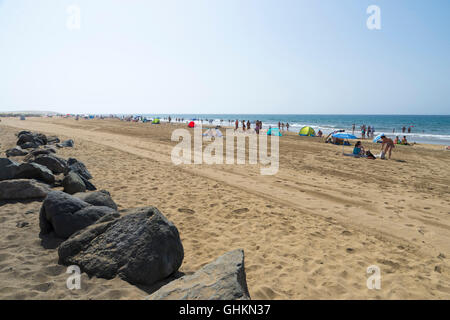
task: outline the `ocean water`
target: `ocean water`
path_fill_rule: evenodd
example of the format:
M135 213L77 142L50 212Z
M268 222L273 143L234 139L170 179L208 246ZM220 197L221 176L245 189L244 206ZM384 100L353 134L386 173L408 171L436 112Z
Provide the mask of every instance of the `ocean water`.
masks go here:
M367 126L375 127L375 135L382 133L394 138L398 135L401 139L405 135L410 142L450 145L450 115L274 115L262 114L258 115L232 114L170 114L172 119L184 117L185 121L194 119L198 122L199 119L211 119L214 125L229 125L228 120L248 120L252 123L257 120L263 121L263 127L277 126L279 121L290 125L290 131L297 132L304 126L310 126L316 130L320 129L326 134L336 130L345 130L348 132L352 132L352 124L356 125L355 135L361 137L360 126L364 124ZM168 114L146 114L142 116L166 118ZM411 133L401 133L403 125L408 129L411 125Z

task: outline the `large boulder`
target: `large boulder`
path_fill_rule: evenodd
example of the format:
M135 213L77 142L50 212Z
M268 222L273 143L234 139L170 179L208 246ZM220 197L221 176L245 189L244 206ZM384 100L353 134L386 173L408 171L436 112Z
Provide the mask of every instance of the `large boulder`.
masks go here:
M17 171L14 177L16 179L34 179L42 181L49 184L53 184L55 182L55 178L51 171L45 167L41 165L34 163L21 163L19 166Z
M81 179L84 183L86 187L86 190L91 191L96 191L97 189L94 184L90 182L90 181L86 179L82 176L80 176Z
M62 182L62 186L64 187L64 192L68 193L69 194L75 194L81 192L85 192L86 190L86 186L82 179L81 178L77 173L70 171L64 178Z
M14 161L11 160L6 158L0 158L0 181L12 179L14 178L18 170L19 166L19 164Z
M29 153L28 152L24 150L19 146L17 146L13 148L6 151L6 156L8 157L25 156Z
M90 226L74 235L60 245L58 250L59 258L59 263L66 265L77 265L90 276L111 279L118 275L123 279L133 284L151 285L175 273L181 265L184 255L183 247L176 227L170 222L155 207L148 207L129 210L126 216L110 221L104 221L107 219L101 219L95 224Z
M34 142L27 142L19 146L23 149L34 149L39 147L40 145Z
M100 206L93 206L79 199L59 191L53 191L48 194L41 208L40 215L40 224L41 234L47 234L54 232L57 237L65 239L77 232L96 222L101 218L107 216L116 218L120 216L117 211L108 207Z
M76 173L82 177L88 180L92 179L92 176L83 163L74 158L69 158L67 161L68 169Z
M219 258L215 261L205 266L193 274L179 278L167 284L149 296L149 300L160 300L164 299L171 300L250 300L246 279L244 263L244 251L239 249L227 253Z
M21 179L17 180L9 180L0 182L0 200L23 200L42 199L46 197L51 190L47 185L38 182L34 180L26 180Z
M92 205L97 206L104 206L112 208L112 209L117 210L118 208L116 204L112 199L109 192L104 190L100 190L102 191L92 192L78 193L74 194L74 197L78 198Z
M17 145L22 147L23 149L23 145L28 144L26 143L31 144L30 143L38 146L47 144L47 138L44 134L27 132L28 131L23 131L19 133L18 138Z
M42 154L44 155L38 155L32 162L32 163L36 163L44 166L51 170L54 174L61 174L66 172L67 168L67 164L65 160L54 155L46 154Z

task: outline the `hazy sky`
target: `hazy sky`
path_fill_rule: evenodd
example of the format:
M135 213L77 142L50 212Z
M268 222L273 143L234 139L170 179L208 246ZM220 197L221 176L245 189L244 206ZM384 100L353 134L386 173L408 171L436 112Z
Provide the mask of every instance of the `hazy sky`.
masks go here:
M170 0L0 0L0 111L19 110L48 110L76 113L272 113L445 114L450 112L450 0L394 0ZM381 7L381 30L369 30L366 25L368 6L373 4ZM79 31L67 28L68 5L77 5L81 10L81 25Z

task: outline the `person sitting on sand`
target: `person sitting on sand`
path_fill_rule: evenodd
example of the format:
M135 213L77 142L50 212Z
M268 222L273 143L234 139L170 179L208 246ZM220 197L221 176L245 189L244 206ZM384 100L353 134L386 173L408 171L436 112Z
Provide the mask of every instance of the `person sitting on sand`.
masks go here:
M323 135L323 133L320 129L317 134L318 137L322 137Z
M395 147L393 140L389 138L384 135L382 135L381 137L382 143L381 148L382 154L384 150L384 155L388 155L389 159L391 158L392 149Z
M395 144L401 144L401 142L398 136L397 135L394 141Z
M365 155L365 150L361 143L361 141L358 141L355 145L353 151L353 155L358 156Z
M404 136L401 142L402 145L409 145L409 144L407 140L406 136Z

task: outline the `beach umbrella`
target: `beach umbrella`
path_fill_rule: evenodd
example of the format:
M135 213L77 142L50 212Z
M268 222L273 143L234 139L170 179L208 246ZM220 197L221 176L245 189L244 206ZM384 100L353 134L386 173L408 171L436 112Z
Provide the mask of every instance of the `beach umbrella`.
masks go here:
M358 139L357 137L351 134L343 132L340 132L332 134L333 137L340 139Z
M351 134L343 132L339 132L332 134L333 137L339 139L345 140L352 139L358 139L357 137ZM344 152L344 148L345 146L343 142L343 144L343 154Z
M382 133L380 134L374 138L373 142L376 143L380 140L382 136L386 136L384 135L386 134Z

